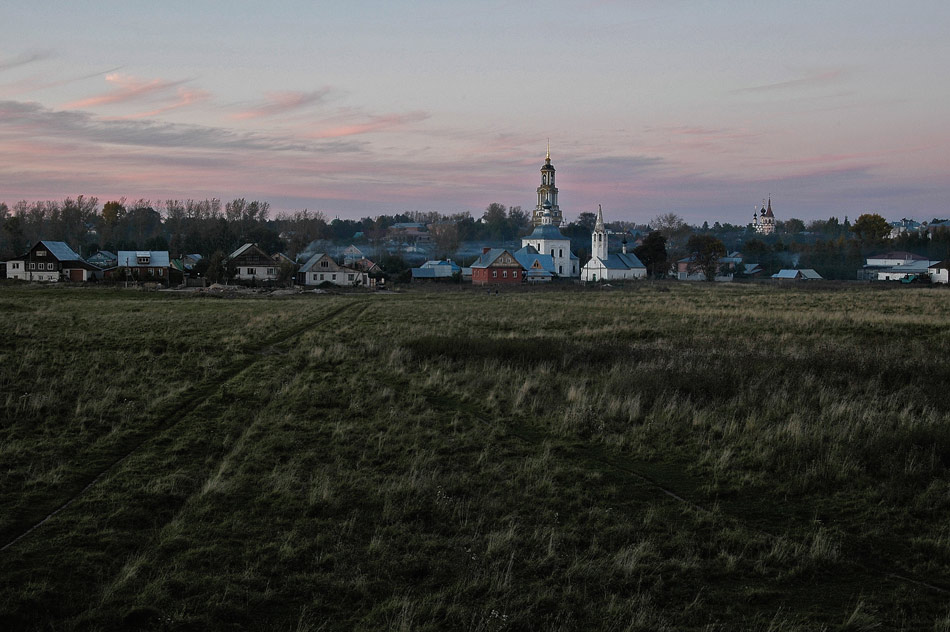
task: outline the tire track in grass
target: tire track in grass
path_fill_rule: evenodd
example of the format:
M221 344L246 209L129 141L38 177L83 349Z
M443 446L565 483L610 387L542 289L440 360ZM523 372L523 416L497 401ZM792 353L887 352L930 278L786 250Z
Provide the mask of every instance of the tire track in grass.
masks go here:
M603 450L593 445L563 445L562 458L581 462L590 470L595 464L634 477L644 484L694 511L726 520L734 527L770 540L782 537L731 514L712 510L686 498L684 494L678 492L658 477L644 471L626 458L605 454ZM911 573L891 562L889 567L875 565L853 559L846 562L871 574L881 576L884 580L901 582L928 589L933 592L946 595L950 594L950 590L925 580L913 577ZM487 426L491 421L476 407L462 402L454 395L441 392L434 394L428 391L424 394L427 404L470 415ZM510 424L504 426L504 431L530 445L541 447L548 436L522 419L510 416Z
M86 477L87 482L75 493L42 518L0 547L0 552L5 551L24 539L67 508L138 451L148 442L183 421L187 414L203 400L210 396L225 384L261 361L261 355L271 348L295 338L316 327L321 328L352 309L358 302L349 302L321 314L317 323L311 320L254 344L249 345L242 350L249 358L233 362L212 379L196 386L192 386L179 396L179 401L161 415L166 419L153 427L149 433L135 440L134 444L122 454L96 473ZM363 304L360 313L367 308L365 300L355 299ZM82 485L81 480L73 486Z

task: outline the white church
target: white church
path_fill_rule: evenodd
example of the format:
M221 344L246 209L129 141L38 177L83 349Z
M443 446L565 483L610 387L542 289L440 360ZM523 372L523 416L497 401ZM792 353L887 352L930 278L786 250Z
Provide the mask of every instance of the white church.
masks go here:
M593 282L600 281L643 279L647 276L646 268L638 258L632 253L628 253L626 241L624 239L622 253L608 254L608 232L605 227L601 205L599 205L595 227L592 235L591 258L584 266L581 272L581 280Z
M562 235L558 227L562 220L562 215L557 203L558 190L555 185L555 171L550 159L550 149L548 148L545 163L541 168L541 184L538 188L538 204L533 214L534 232L522 238L522 248L531 247L540 254L552 256L555 274L560 277L577 277L579 273L579 259L571 250L570 240Z

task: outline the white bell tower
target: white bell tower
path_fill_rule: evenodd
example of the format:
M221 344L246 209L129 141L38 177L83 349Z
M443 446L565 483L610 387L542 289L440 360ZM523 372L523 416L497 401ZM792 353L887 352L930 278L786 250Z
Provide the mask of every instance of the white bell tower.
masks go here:
M601 205L598 205L598 212L596 222L592 236L592 245L591 252L592 256L603 261L607 260L608 235L604 223Z

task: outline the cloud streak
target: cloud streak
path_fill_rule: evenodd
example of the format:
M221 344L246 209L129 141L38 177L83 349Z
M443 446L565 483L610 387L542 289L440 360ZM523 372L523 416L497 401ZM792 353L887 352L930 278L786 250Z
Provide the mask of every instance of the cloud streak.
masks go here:
M761 93L778 91L831 84L845 77L848 73L843 69L834 69L831 70L812 74L808 76L792 80L748 87L733 90L732 92L737 94L746 93Z
M328 86L318 90L309 92L291 91L273 93L267 94L264 103L252 108L234 114L233 118L239 120L255 119L274 116L294 111L312 105L323 103L330 92Z
M0 72L8 70L36 62L46 60L54 55L48 51L38 51L32 53L24 54L5 60L0 60Z
M185 80L173 81L167 81L159 79L147 80L141 80L131 76L118 73L111 73L105 76L106 81L115 86L115 90L95 96L65 104L63 109L81 109L109 104L120 103L153 97L158 94L162 94L185 83Z
M422 121L429 118L429 114L422 111L415 111L403 114L394 114L374 116L363 122L359 123L341 125L321 130L310 135L313 139L329 139L385 131Z

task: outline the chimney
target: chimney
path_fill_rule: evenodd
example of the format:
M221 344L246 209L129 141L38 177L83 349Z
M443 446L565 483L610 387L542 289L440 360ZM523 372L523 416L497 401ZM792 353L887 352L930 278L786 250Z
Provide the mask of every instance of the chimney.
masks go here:
M625 256L627 253L627 241L625 237L624 238L622 242L622 252Z
M488 253L491 249L490 247L483 247L482 252L483 255Z

